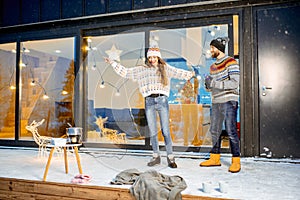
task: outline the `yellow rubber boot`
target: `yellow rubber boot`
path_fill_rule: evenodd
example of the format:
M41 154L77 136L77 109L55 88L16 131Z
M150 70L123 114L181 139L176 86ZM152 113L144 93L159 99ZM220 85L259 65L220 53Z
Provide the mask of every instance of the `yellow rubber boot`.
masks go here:
M201 163L200 164L201 167L208 167L217 166L221 166L220 158L220 154L212 154L211 152L209 160L204 161Z
M229 168L229 172L236 173L240 171L241 169L240 161L240 157L232 157L232 163L230 167Z

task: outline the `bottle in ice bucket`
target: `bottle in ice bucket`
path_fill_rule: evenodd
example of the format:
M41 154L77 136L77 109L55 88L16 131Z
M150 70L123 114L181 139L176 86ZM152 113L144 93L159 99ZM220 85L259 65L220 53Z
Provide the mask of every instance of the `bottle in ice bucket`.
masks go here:
M68 140L69 143L74 144L81 144L82 142L81 138L82 136L82 128L80 127L69 127L71 128L66 128L67 135L69 139Z

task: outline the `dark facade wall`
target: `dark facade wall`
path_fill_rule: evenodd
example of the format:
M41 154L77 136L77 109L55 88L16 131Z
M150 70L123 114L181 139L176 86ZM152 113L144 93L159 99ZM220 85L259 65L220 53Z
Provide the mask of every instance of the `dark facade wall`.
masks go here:
M1 3L2 3L0 13L1 17L0 20L0 27L14 26L16 25L27 24L72 18L103 14L118 12L135 10L168 6L191 3L196 2L203 2L209 0L171 0L173 1L165 0L148 0L144 1L138 0L41 0L2 0Z

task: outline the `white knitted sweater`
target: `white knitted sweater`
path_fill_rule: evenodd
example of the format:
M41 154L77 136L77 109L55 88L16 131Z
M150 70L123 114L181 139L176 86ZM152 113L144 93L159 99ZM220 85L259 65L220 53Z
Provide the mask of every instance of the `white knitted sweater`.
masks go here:
M161 82L160 77L157 73L157 68L152 68L144 66L139 66L128 68L127 68L116 62L112 62L111 64L116 73L125 78L128 78L138 82L139 90L144 98L152 94L163 94L167 96L169 96L170 90L170 79L172 78L188 80L193 77L193 72L181 69L176 68L167 64L165 70L166 68L166 74L169 80L168 79L168 83L165 87Z

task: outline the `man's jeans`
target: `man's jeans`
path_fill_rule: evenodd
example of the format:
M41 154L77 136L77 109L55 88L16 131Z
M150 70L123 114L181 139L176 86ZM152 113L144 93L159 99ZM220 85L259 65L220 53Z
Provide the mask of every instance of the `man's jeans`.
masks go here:
M240 156L239 138L238 137L236 123L237 116L238 102L234 101L228 101L230 102L222 103L213 103L212 105L211 116L211 121L210 132L212 136L213 148L212 147L211 153L220 154L221 139L220 134L221 136L223 122L225 122L225 129L227 132L229 137L232 156L235 157Z
M157 97L146 97L145 100L145 109L147 121L149 127L150 135L150 140L152 145L153 153L158 154L159 154L159 146L157 134L157 113L155 112L158 112L160 120L161 127L164 138L166 149L167 155L169 155L173 153L172 144L172 140L170 135L169 124L169 110L168 97L166 96L159 96Z

